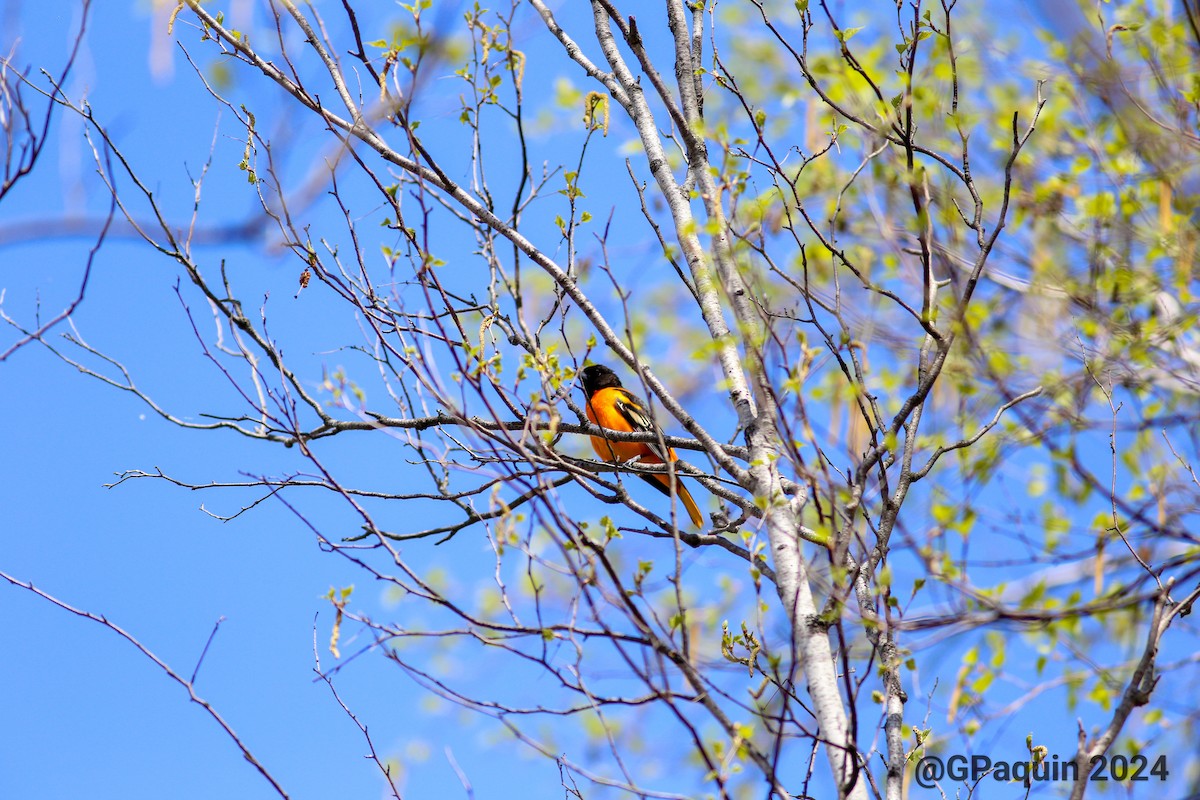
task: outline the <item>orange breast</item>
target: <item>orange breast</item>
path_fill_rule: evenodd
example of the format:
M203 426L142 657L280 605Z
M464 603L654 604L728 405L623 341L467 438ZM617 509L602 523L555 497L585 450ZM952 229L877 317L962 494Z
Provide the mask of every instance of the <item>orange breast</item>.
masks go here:
M589 401L586 408L586 415L591 422L611 430L630 432L634 430L627 419L620 412L616 401L624 396L624 392L618 388L608 387L596 392ZM656 456L645 443L635 442L617 442L594 436L590 438L593 449L601 460L612 462L617 461L627 461L638 457L640 463L651 464L662 463L661 459Z

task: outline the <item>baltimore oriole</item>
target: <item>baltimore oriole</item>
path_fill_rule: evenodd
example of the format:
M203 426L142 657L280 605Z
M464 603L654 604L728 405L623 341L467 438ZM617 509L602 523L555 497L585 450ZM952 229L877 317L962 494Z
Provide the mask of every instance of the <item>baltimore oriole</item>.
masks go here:
M586 398L586 415L591 422L609 430L625 432L655 432L657 429L644 403L623 387L619 378L612 370L602 365L590 365L581 370L581 385ZM638 463L652 465L678 461L673 448L667 448L665 458L659 442L615 442L600 436L591 436L591 445L601 460L614 463L637 459ZM680 481L675 480L675 489L693 524L703 528L703 517L691 495ZM640 473L639 477L664 494L670 496L671 476L666 473Z

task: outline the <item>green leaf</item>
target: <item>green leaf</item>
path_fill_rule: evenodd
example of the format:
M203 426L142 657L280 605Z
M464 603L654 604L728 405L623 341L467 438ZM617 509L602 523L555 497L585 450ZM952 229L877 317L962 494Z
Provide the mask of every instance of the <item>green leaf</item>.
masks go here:
M844 44L850 40L854 36L864 28L860 26L857 27L836 30L836 35L839 41Z

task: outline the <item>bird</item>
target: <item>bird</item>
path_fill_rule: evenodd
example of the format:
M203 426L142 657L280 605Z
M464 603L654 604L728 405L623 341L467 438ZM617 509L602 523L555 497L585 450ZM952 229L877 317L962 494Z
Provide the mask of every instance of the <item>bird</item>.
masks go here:
M658 432L644 402L623 387L619 377L605 365L594 364L584 367L580 374L581 386L586 398L586 416L593 423L609 430L625 432ZM595 452L602 461L613 463L626 462L636 459L638 463L651 465L679 461L673 449L667 447L665 457L660 442L616 442L601 436L591 436L590 441ZM692 496L679 480L675 480L675 492L687 511L693 525L703 527L703 517ZM671 475L664 473L642 473L637 475L666 496L671 496Z

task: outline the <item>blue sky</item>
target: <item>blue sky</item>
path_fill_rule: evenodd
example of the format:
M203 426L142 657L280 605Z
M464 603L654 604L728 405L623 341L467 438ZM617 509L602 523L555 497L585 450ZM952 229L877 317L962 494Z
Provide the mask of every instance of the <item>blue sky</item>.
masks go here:
M9 421L0 473L6 517L0 548L3 569L82 609L105 615L182 673L190 675L217 620L224 619L199 673L196 691L216 706L262 761L299 797L374 796L382 789L355 728L312 672L314 623L326 643L332 615L322 596L329 588L363 581L342 559L326 556L283 506L272 502L230 523L219 523L199 510L202 503L218 514L236 509L237 496L209 497L139 481L105 489L124 468L154 469L196 479L237 478L239 470L270 472L284 469L287 459L272 449L227 434L201 435L164 423L137 399L79 375L38 347L28 347L5 364L1 408ZM0 615L8 644L0 668L5 725L0 733L0 796L16 798L263 797L275 796L211 719L137 650L94 622L76 618L28 593L5 586ZM164 45L175 75L150 76L151 36L166 36L142 5L121 4L92 13L89 36L69 89L85 93L121 143L146 164L160 161L165 169L153 178L172 211L186 210L186 171L202 165L214 132L212 111L189 92L196 80L172 43ZM101 250L75 323L89 344L122 357L142 385L166 406L193 415L192 400L215 397L228 409L231 399L213 381L181 311L172 264L137 244L113 240ZM358 708L369 707L380 749L412 761L407 786L415 796L442 793L460 785L442 750L449 745L470 775L487 746L478 730L464 736L452 713L418 715L421 693L392 667L362 658L338 687ZM0 222L6 227L61 214L104 211L77 119L61 116L38 174L6 202ZM5 245L0 261L6 311L27 321L38 302L57 310L75 294L91 240L80 238ZM62 64L69 41L68 29L26 3L20 10L21 54L32 63ZM206 210L235 220L254 206L242 183L216 188ZM495 783L510 761L497 760L475 776L478 797L507 796ZM557 782L553 763L535 762L547 787ZM270 276L283 268L278 260L245 266ZM378 604L377 592L362 587L368 603ZM248 256L231 255L241 270Z

